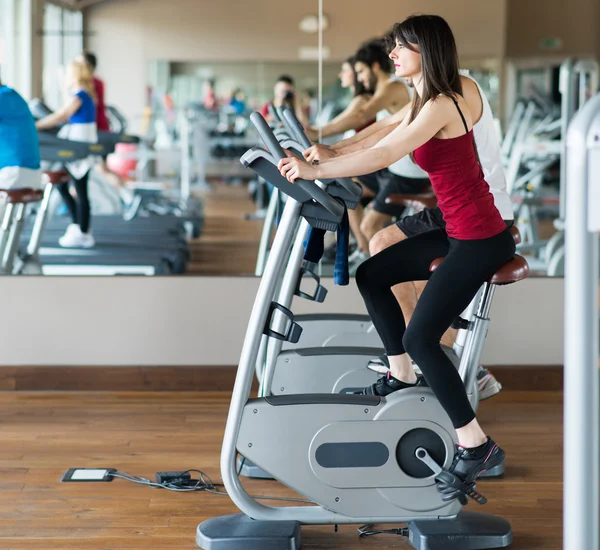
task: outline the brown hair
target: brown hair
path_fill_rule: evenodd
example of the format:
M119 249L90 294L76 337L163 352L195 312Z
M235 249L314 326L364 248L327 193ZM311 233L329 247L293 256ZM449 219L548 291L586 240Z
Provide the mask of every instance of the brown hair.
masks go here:
M434 15L413 15L393 27L391 38L412 51L419 52L421 56L423 86L422 97L418 93L414 94L409 121L413 121L427 102L435 99L440 95L454 97L463 93L459 70L459 65L457 49L453 34L448 24L442 17Z

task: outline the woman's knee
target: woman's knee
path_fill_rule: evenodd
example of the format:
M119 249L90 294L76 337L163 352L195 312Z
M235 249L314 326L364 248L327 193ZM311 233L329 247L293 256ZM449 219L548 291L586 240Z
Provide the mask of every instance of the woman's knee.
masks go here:
M406 351L413 360L419 364L420 359L427 350L433 345L426 337L424 331L420 329L416 329L409 323L402 340L403 346Z
M359 290L363 296L372 290L384 287L387 283L381 279L381 266L379 266L375 258L371 257L358 266L355 276L356 283Z
M368 264L369 260L366 260L358 266L355 275L355 280L360 292L364 294L364 290L368 287L369 277L368 273L369 269Z

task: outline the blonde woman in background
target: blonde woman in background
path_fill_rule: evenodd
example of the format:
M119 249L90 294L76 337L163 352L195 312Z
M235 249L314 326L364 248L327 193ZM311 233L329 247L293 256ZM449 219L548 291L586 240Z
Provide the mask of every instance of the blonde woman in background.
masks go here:
M96 143L98 139L96 120L96 98L92 73L89 66L85 61L80 59L69 62L67 66L66 77L67 100L62 108L54 113L36 122L37 130L46 130L67 123L59 132L59 137L79 142ZM92 248L95 242L90 230L91 209L88 192L88 178L94 160L86 159L66 164L66 169L71 176L71 181L57 186L71 216L73 223L69 225L66 232L59 240L60 246L68 248ZM72 194L71 186L75 189L76 199Z

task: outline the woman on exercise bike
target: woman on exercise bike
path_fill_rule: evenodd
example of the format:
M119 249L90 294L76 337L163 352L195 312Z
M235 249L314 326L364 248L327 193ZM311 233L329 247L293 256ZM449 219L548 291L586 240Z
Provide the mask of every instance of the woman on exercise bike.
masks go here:
M374 147L312 166L298 158L280 160L279 169L289 181L352 177L379 170L408 155L428 173L447 227L447 232L435 230L406 239L376 254L361 265L356 274L356 281L370 315L384 344L390 363L401 376L395 380L398 390L428 384L450 417L457 433L458 445L449 471L464 482L472 482L484 471L498 465L506 454L479 426L458 372L440 346L440 339L452 322L465 309L481 286L503 265L512 259L515 252L514 240L496 206L478 161L473 137L471 113L462 95L457 49L452 31L444 19L433 15L417 15L395 25L391 35L394 47L390 54L398 76L412 79L415 91L410 112L399 126ZM408 327L391 289L395 284L418 280L429 280ZM428 270L432 260L445 256L444 261L433 274ZM421 368L425 380L416 377L408 354ZM441 482L438 486L448 499L457 495Z
M356 115L372 96L374 91L368 89L358 80L354 65L356 59L352 56L345 60L338 75L342 88L351 90L353 96L350 102L344 111L328 123L321 127L322 138L326 138L338 134L352 133L344 137L349 137L367 127L375 121L375 118L357 127L355 120ZM306 133L312 141L316 141L319 137L319 129L315 127L307 127Z

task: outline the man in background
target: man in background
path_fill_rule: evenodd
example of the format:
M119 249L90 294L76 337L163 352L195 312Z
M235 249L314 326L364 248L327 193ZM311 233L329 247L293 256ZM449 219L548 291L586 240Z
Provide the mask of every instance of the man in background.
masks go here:
M281 75L277 80L274 87L274 99L263 106L260 111L264 118L270 123L274 122L269 110L269 105L278 108L284 105L289 105L294 111L298 119L303 126L307 127L309 123L308 116L301 99L298 95L295 89L295 84L293 78L288 75Z

